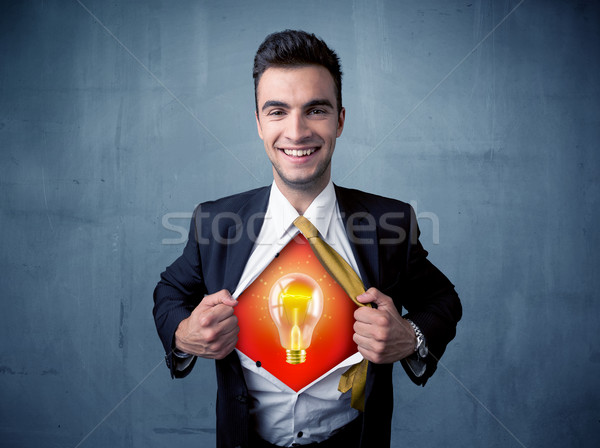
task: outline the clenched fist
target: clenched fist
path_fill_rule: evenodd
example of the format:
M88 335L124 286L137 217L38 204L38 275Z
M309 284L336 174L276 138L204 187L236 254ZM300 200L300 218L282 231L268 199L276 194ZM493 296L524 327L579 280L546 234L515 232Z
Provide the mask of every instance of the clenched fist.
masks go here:
M358 296L357 300L362 303L375 303L378 308L360 307L354 313L355 320L354 329L355 333L353 338L358 347L359 352L369 361L379 364L396 362L414 353L416 342L416 334L408 322L400 316L391 298L375 288L371 288L364 293Z
M175 345L177 349L187 353L205 358L222 359L233 350L237 343L237 335L239 331L238 322L233 309L238 303L227 290L222 290L216 293L205 296L189 317L181 321L175 333Z

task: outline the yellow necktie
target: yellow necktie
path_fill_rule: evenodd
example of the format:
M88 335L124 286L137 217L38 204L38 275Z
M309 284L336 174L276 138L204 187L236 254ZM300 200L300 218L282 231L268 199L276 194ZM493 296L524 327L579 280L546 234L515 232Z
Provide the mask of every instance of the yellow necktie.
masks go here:
M332 276L354 302L359 306L366 306L357 301L356 297L365 292L364 286L358 275L342 256L318 236L318 231L310 221L302 215L293 222L308 241L314 253L327 272ZM360 363L353 365L342 375L338 388L343 394L352 388L351 406L360 411L364 411L365 393L365 386L367 373L368 361L364 358Z

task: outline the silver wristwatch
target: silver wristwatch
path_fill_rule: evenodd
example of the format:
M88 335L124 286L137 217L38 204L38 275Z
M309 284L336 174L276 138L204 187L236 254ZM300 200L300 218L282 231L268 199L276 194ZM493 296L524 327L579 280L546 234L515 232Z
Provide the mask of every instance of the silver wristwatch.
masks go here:
M415 352L419 358L425 358L428 354L428 350L425 339L423 334L417 325L409 319L406 319L409 323L415 332L416 336Z

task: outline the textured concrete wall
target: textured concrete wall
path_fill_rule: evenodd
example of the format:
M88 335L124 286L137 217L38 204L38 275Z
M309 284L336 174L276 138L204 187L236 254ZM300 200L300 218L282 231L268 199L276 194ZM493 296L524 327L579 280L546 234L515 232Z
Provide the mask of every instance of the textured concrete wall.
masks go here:
M267 33L286 28L303 28L323 37L342 56L347 123L334 155L334 182L413 202L421 218L422 240L433 261L455 282L464 304L464 320L438 371L425 388L413 387L401 369L396 370L393 446L428 447L598 446L600 439L599 255L600 9L597 2L554 1L370 1L338 2L52 1L3 1L0 12L0 241L2 252L0 336L0 445L10 447L201 447L215 445L215 382L213 362L199 362L193 374L180 382L170 380L151 316L152 291L160 273L182 250L176 226L183 226L196 203L270 183L271 170L255 128L251 68L254 51Z

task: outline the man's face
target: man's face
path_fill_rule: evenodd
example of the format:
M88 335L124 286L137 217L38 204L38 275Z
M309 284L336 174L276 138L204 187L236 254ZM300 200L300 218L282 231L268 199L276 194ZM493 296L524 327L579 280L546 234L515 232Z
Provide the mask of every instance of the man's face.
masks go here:
M280 188L290 188L296 190L319 190L325 187L330 178L332 157L336 140L342 133L346 111L342 108L338 115L336 107L336 96L333 78L326 68L317 65L291 68L268 68L260 79L257 90L257 101L258 105L257 120L258 133L264 143L267 154L272 164L275 180Z

